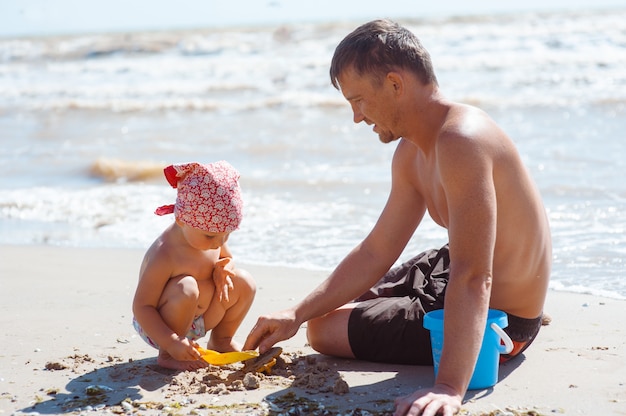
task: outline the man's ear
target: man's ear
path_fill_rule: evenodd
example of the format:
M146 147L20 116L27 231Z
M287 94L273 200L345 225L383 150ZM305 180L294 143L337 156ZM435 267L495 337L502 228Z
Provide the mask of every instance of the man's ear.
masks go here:
M393 89L395 94L398 95L402 94L402 93L404 89L404 81L402 75L397 72L389 72L386 77L386 80Z

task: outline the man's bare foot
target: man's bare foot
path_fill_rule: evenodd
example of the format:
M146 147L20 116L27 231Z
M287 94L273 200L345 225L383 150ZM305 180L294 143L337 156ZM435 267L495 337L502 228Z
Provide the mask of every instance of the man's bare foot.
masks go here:
M204 360L188 361L182 361L176 360L169 354L165 351L159 351L159 354L157 358L157 364L162 367L170 369L192 371L209 366Z

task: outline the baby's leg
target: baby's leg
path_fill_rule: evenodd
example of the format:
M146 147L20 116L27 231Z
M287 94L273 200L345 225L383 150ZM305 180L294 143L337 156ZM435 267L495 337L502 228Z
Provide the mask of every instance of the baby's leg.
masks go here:
M207 330L211 329L211 333L207 348L222 352L233 351L239 351L242 347L233 340L234 335L251 307L256 291L256 285L253 278L247 271L240 269L235 269L235 277L232 277L234 288L230 291L228 303L224 300L220 302L216 291L213 297L210 307L204 315L205 323Z
M168 327L181 336L186 335L190 328L196 313L197 306L200 293L197 281L191 276L172 277L166 285L159 301L158 308L159 313Z
M170 279L165 287L158 306L158 310L163 320L170 329L180 336L185 336L191 327L197 309L199 294L199 290L197 282L192 276L181 276ZM175 360L165 349L160 348L157 360L158 364L163 367L169 368L189 370L198 368L203 366L201 362Z

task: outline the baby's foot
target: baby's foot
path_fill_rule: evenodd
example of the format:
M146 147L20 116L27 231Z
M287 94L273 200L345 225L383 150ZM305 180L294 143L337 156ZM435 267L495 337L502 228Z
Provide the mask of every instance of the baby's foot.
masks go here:
M207 349L213 350L219 352L226 352L241 351L242 346L231 338L213 339L212 336L207 344Z
M170 354L165 351L161 350L157 358L157 364L162 367L177 370L182 370L191 371L206 367L208 364L204 360L188 361L180 361L173 358Z

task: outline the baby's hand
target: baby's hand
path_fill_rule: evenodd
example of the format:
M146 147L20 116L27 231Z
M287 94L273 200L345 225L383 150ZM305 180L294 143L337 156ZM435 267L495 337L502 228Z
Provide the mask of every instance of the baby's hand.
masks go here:
M229 291L234 288L232 277L235 276L233 259L229 257L225 257L218 260L215 265L213 272L213 278L219 298L219 302L224 301L229 302Z
M171 357L178 361L195 361L201 359L201 355L196 349L191 341L185 337L181 337L179 336L177 340L172 343L167 350Z

